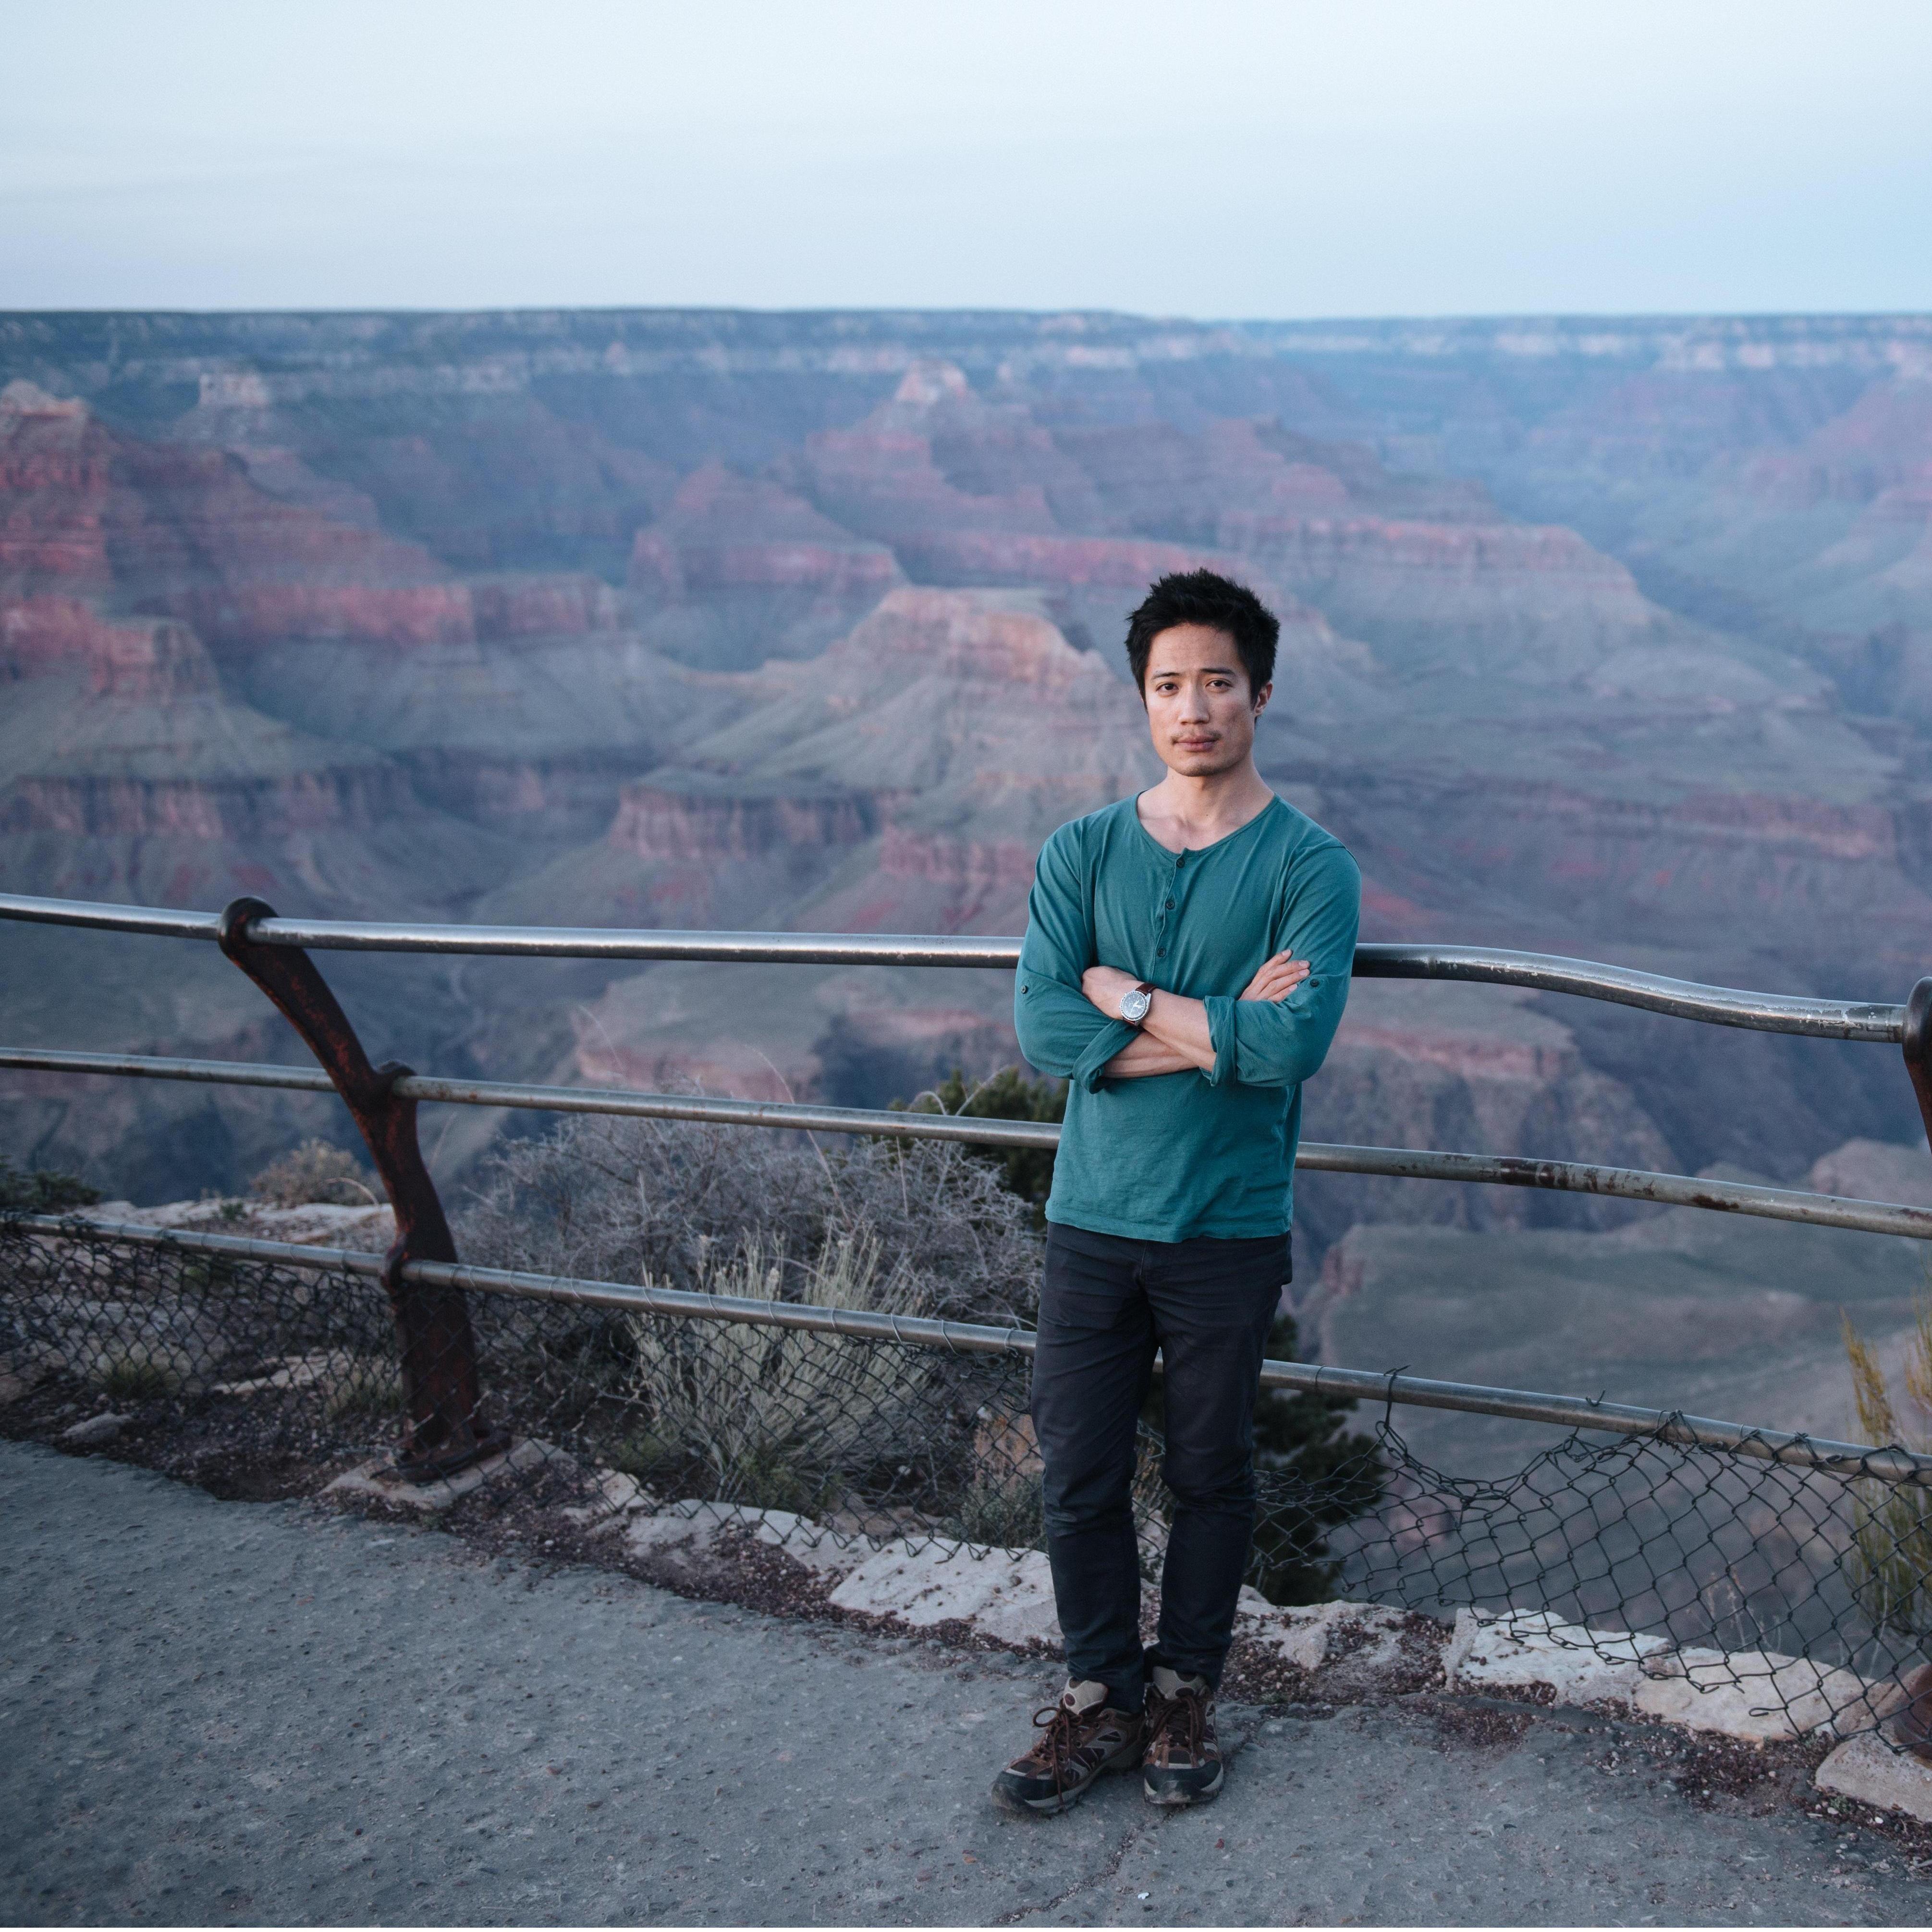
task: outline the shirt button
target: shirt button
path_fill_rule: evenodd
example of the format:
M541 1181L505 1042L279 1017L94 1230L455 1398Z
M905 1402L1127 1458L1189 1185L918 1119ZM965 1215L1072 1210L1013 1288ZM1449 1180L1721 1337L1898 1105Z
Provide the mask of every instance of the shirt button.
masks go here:
M1166 949L1162 945L1156 949L1156 957L1163 957Z
M1170 897L1166 902L1166 908L1170 910L1173 908L1175 902Z

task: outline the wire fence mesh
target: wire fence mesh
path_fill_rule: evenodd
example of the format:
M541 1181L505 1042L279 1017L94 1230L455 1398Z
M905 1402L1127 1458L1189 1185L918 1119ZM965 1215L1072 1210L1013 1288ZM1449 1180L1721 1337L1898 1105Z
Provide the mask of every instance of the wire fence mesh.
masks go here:
M489 1419L509 1432L509 1454L430 1484L400 1484L390 1471L405 1420L394 1318L382 1285L366 1273L290 1266L30 1228L0 1218L0 1426L13 1436L104 1435L104 1416L140 1458L234 1496L323 1493L363 1505L427 1510L454 1528L518 1537L764 1606L892 1612L1022 1646L1051 1637L1037 1454L1028 1414L1028 1358L494 1293L468 1298ZM1538 1654L1545 1682L1562 1685L1564 1658L1598 1672L1575 1680L1580 1696L1622 1676L1657 1710L1728 1697L1773 1736L1848 1735L1916 1711L1932 1626L1932 1490L1642 1437L1561 1436L1508 1477L1457 1478L1413 1453L1390 1410L1364 1417L1333 1396L1264 1394L1256 1428L1260 1498L1244 1624L1294 1656L1294 1606L1346 1598L1455 1626L1450 1653L1502 1642ZM704 1274L705 1290L841 1307L880 1294L875 1258L850 1240L791 1278L753 1246ZM1156 1402L1143 1424L1133 1503L1147 1577L1158 1577L1169 1519Z

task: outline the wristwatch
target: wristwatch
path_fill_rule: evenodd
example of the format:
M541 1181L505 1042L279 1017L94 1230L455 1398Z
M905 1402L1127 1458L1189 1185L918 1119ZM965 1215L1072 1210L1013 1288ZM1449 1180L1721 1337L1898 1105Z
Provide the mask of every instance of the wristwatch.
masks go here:
M1136 1028L1142 1024L1150 1008L1152 996L1157 989L1150 982L1143 980L1125 994L1120 1000L1120 1018L1126 1023Z

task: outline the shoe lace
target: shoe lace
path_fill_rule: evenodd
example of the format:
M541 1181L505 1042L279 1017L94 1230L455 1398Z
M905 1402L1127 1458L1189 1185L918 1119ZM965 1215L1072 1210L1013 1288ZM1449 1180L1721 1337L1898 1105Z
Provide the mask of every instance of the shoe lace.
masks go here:
M1183 1688L1170 1697L1156 1690L1152 1696L1148 1720L1153 1741L1170 1748L1178 1747L1190 1760L1198 1760L1205 1742L1207 1700L1198 1692Z
M1048 1768L1053 1779L1056 1793L1064 1790L1064 1781L1072 1750L1078 1714L1070 1705L1058 1702L1035 1712L1032 1720L1035 1728L1045 1732L1035 1743L1030 1756Z

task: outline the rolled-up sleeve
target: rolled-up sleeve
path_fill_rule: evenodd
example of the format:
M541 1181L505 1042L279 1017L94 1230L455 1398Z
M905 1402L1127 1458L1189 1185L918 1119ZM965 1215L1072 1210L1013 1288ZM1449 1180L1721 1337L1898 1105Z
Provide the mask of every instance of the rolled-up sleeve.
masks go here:
M1310 962L1310 975L1286 999L1274 1002L1214 996L1204 1001L1216 1065L1204 1077L1217 1087L1229 1081L1258 1087L1298 1085L1320 1070L1346 1008L1360 919L1360 878L1354 858L1338 844L1302 854L1292 867L1270 949Z
M1136 1029L1100 1012L1081 991L1082 975L1096 961L1090 886L1079 848L1078 825L1064 826L1048 839L1041 853L1029 899L1028 926L1016 986L1015 1027L1021 1050L1029 1063L1042 1072L1076 1082L1090 1093L1100 1086L1106 1065L1136 1036Z

